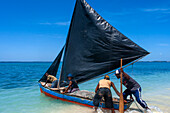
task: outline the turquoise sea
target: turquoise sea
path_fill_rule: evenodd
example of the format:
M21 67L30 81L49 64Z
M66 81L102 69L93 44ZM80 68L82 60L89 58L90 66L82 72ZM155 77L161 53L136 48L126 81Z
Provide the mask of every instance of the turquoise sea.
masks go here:
M74 104L53 99L44 95L40 93L39 87L37 82L49 67L51 63L0 63L0 113L68 113L66 112L73 113L93 113L93 109ZM147 103L150 107L153 113L170 113L170 62L139 62L125 69L126 72L136 80L137 80L142 87L142 97ZM98 82L101 78L96 79L92 80L79 85L81 90L85 90L94 91L96 86ZM110 75L111 79L115 84L115 85L119 90L119 86L120 81L113 75ZM127 112L136 113L140 112L137 109L135 102ZM115 92L112 89L113 96L116 96Z

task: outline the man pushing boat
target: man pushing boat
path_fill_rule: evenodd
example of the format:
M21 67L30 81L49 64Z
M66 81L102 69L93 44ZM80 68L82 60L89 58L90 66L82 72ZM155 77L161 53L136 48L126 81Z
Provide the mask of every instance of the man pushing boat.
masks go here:
M120 78L120 74L122 71L123 81L122 79L123 84L127 89L123 92L123 96L124 100L126 100L128 95L130 95L130 98L133 99L132 96L132 94L135 96L136 100L143 108L147 110L148 109L149 109L145 101L143 99L142 101L141 94L141 90L142 90L140 85L137 83L139 82L137 82L126 73L123 71L123 68L119 69L121 70L116 70L116 73L115 74L118 79Z
M100 80L95 90L95 94L96 93L93 100L93 103L95 107L95 111L97 111L97 107L98 107L100 102L102 98L103 97L104 97L105 103L106 108L108 108L112 110L112 113L115 113L114 110L113 104L111 91L110 88L112 86L118 96L120 96L120 94L118 90L116 88L113 82L111 82L109 76L107 75L103 78L105 79Z

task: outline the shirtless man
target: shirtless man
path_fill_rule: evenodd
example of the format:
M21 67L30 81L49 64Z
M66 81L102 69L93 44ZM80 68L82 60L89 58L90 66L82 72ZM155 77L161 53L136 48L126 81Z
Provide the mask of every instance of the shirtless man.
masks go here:
M57 88L58 81L56 77L52 75L49 75L48 73L44 74L47 76L47 79L44 85L41 81L41 85L43 86L47 86L46 85L48 81L52 82L52 84L48 84L49 87L53 88Z
M102 98L103 97L104 97L105 103L106 108L110 108L108 109L112 110L112 113L115 113L114 110L112 98L112 94L110 88L110 87L114 87L113 88L118 96L120 96L120 94L118 90L116 88L113 82L111 82L109 76L107 75L103 78L105 79L100 80L97 86L95 91L96 93L93 100L93 103L95 107L95 111L97 111L97 107L98 107L100 102Z

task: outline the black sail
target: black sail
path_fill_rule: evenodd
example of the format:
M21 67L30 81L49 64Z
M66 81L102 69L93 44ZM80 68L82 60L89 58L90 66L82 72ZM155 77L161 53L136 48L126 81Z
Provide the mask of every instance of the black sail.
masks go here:
M56 76L58 69L61 59L64 48L64 46L58 55L49 68L46 73L50 74L51 75ZM40 80L39 79L39 83L40 81L45 82L47 78L45 74L44 74Z
M62 70L61 81L65 81L67 80L67 76L70 72L74 76L75 80L79 83L92 79L100 75L120 67L120 59L123 58L123 65L125 65L129 63L146 55L150 53L148 52L136 44L116 29L100 16L85 0L77 0L76 3L67 38L66 47L63 62Z

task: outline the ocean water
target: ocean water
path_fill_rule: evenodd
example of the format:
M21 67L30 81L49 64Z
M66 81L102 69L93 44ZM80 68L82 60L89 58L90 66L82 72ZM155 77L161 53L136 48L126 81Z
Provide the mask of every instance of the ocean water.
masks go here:
M91 108L85 107L78 105L53 99L44 95L40 93L39 87L37 82L49 67L51 63L0 63L0 113L68 113L66 112L73 113L92 113L95 111ZM143 100L145 100L151 109L152 113L170 113L170 62L139 62L125 69L126 72L137 81L138 81L142 88L142 94ZM79 85L81 90L85 90L94 91L98 81L103 78L98 78L84 83ZM126 113L142 113L139 109L144 110L137 104L133 103L133 104L130 108ZM119 90L120 86L120 81L112 74L110 76L115 85ZM117 97L114 91L112 90L113 97Z

